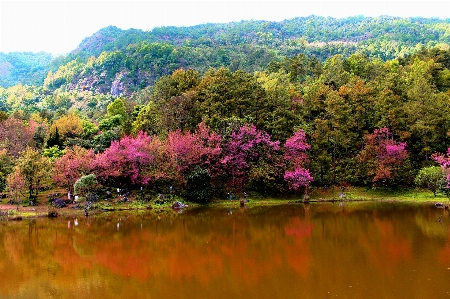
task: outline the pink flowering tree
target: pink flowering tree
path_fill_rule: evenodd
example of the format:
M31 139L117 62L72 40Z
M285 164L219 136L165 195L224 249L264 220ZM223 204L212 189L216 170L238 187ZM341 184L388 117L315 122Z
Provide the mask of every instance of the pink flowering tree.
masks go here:
M406 151L407 144L402 142L398 142L394 140L393 135L388 128L382 128L374 131L374 133L366 135L364 139L365 144L363 150L359 153L358 158L359 162L362 163L367 175L375 185L382 185L389 181L394 179L398 173L399 167L401 166L408 156L407 149Z
M288 183L290 189L296 191L303 191L307 194L308 187L313 178L310 173L309 170L304 168L305 165L308 161L308 157L306 151L310 149L310 145L307 143L305 131L299 130L294 133L294 135L285 141L284 148L284 158L287 164L286 170L284 176L285 181Z
M146 175L146 170L153 159L150 154L150 146L152 138L145 133L139 132L136 137L130 136L125 136L119 141L113 141L110 147L108 148L102 153L96 155L94 163L94 168L97 178L101 182L122 186L127 184L136 185L146 185L150 182L150 177Z
M238 131L233 131L229 137L224 142L221 163L222 168L226 178L226 184L228 188L234 191L240 191L246 188L247 184L251 184L253 188L257 188L275 180L279 173L278 169L280 165L278 157L280 148L279 141L271 141L271 136L267 133L259 130L253 125L244 125Z
M450 148L448 148L446 154L438 153L436 153L432 154L431 158L437 163L441 166L443 174L445 175L447 183L446 190L447 194L450 187Z
M67 188L68 192L73 194L73 187L76 181L84 175L86 175L90 173L92 169L92 163L94 160L94 155L93 150L88 150L78 146L74 146L65 150L63 156L57 158L54 162L54 166L53 179L57 185Z
M27 146L32 146L34 143L33 139L35 126L31 127L27 125L21 120L14 117L10 117L0 123L0 149L7 149L8 154L16 158L20 155L21 152L25 150ZM35 125L34 121L32 124Z
M172 164L175 168L176 177L174 177L175 182L180 187L184 187L186 182L185 181L186 176L190 174L198 165L203 169L207 169L217 161L221 151L221 138L218 134L210 132L204 123L200 123L196 132L192 133L179 130L169 132L166 143L166 151L172 160Z

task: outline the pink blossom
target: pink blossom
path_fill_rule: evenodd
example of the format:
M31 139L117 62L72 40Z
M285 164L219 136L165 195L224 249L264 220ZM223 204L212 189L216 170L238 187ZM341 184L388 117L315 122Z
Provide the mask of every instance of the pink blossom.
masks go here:
M292 171L286 171L284 177L285 181L288 182L290 190L291 189L297 191L307 187L309 183L313 181L313 177L310 175L309 170L305 169L301 167L297 167Z

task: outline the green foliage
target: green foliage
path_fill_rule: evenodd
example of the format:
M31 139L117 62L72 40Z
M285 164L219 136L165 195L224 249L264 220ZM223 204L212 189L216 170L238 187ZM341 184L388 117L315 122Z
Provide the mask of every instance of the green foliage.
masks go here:
M83 176L75 182L74 186L74 190L75 194L81 196L81 197L85 197L94 192L98 186L98 182L96 178L95 174L88 174L90 175L85 175Z
M30 199L36 198L40 190L44 185L48 184L47 180L51 177L51 168L52 166L49 159L43 156L37 151L31 148L27 148L16 161L15 171L22 177L25 182L25 186L27 187Z
M121 126L122 122L123 124L123 119L122 115L118 114L106 118L100 121L99 124L98 128L103 131L111 130L117 127Z
M416 176L414 181L415 185L421 188L425 188L431 191L436 197L436 192L446 186L447 182L444 174L440 166L432 166L428 167L422 168Z
M64 155L64 153L61 149L60 151L59 147L56 145L53 146L48 148L45 148L43 152L43 156L49 158L51 162L52 162L56 159Z
M13 166L11 158L6 152L6 150L1 150L0 153L0 192L4 191L6 187L6 179L8 175L12 172L13 168Z
M185 195L187 200L198 203L204 204L209 202L212 192L211 180L211 176L208 171L209 170L203 169L197 165L191 173L186 176L187 186L188 186Z
M126 120L128 116L126 109L125 103L123 99L119 98L117 98L111 103L107 106L107 113L110 117L118 115L124 120Z
M86 138L90 138L95 135L98 131L98 127L90 121L86 119L85 118L82 122L82 126L83 132L82 137L88 139Z
M92 140L92 147L95 151L96 152L102 152L110 146L112 141L116 141L120 139L120 130L115 129L111 129L111 130L104 131L100 134L95 136Z
M6 88L12 86L19 84L19 83L29 85L38 85L42 84L45 76L50 66L51 61L53 58L50 53L41 52L37 53L25 52L12 52L7 54L3 53L0 53L0 85Z

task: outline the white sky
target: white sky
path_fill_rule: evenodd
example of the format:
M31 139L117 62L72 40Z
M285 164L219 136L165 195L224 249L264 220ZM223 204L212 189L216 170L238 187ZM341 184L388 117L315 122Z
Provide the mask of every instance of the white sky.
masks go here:
M221 23L244 20L262 20L279 21L308 15L331 16L337 18L359 15L376 17L382 15L406 17L412 16L450 18L450 0L412 1L399 0L383 1L364 0L354 1L341 1L337 0L321 1L302 0L292 1L251 1L247 0L235 1L176 1L172 0L160 1L110 1L100 0L86 1L25 1L21 0L9 1L0 0L0 52L27 51L35 52L44 51L54 54L63 54L74 50L84 38L90 36L103 27L113 25L123 29L133 28L147 30L160 26L188 26L206 23Z

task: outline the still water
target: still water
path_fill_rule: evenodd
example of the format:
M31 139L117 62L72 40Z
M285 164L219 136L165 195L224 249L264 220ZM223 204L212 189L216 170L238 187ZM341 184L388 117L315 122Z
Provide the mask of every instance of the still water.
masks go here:
M0 298L69 298L73 299L96 298L227 298L450 298L450 218L448 212L428 204L364 203L288 205L242 208L232 204L226 208L187 209L181 213L164 213L158 216L142 213L133 215L121 214L104 214L87 218L79 218L76 226L73 217L0 222Z

